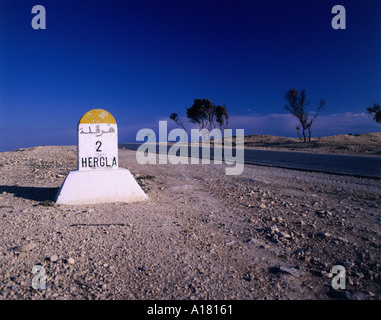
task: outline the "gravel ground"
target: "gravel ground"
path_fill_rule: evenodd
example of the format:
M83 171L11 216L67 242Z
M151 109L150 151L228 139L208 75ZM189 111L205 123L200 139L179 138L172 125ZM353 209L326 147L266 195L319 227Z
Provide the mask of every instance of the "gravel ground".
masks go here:
M129 169L150 198L149 202L74 206L54 204L53 200L68 171L76 168L76 146L43 146L0 153L0 299L241 299L381 299L380 266L381 180L376 180L246 165L243 174L236 176L225 176L225 165L138 165L135 151L119 150L119 166ZM334 290L331 285L332 277L331 269L335 265L343 265L346 271L346 289ZM42 273L31 273L35 265L42 266L46 276L46 289L34 289L31 282Z

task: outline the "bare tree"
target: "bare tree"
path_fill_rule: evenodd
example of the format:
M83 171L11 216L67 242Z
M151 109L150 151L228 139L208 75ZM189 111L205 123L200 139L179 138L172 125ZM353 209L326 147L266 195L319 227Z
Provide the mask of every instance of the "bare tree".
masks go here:
M184 126L183 121L179 116L177 113L173 113L170 115L170 119L174 121L178 126L180 126L186 131L185 127Z
M296 128L298 136L299 139L302 140L302 138L300 134L300 126L296 126Z
M184 135L184 142L188 141L187 140L187 131L184 125L183 121L179 116L177 113L173 113L170 115L170 119L174 121L177 125L183 128L185 132Z
M381 123L381 107L379 103L378 104L374 104L373 107L370 107L366 109L369 114L372 115L373 115L373 119L378 123Z
M312 127L313 122L317 117L322 108L325 106L325 101L321 99L319 106L313 116L309 118L309 112L307 109L311 101L307 100L306 94L304 88L299 95L297 89L291 89L286 93L285 98L288 103L289 104L284 106L287 111L288 111L299 120L300 126L296 127L298 135L301 139L300 130L302 131L303 141L307 142L306 131L308 131L308 141L311 141Z

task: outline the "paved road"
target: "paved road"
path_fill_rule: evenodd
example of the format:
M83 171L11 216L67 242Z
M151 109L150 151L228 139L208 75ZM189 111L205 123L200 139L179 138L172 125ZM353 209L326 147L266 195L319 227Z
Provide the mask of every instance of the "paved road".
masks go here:
M346 155L320 154L296 152L259 150L245 149L244 156L244 160L245 164L251 164L303 170L308 171L313 171L337 174L376 178L381 178L381 158L377 157L348 156ZM136 151L140 144L130 144L119 144L119 148L124 148ZM213 160L213 148L211 148L211 157ZM233 157L235 154L233 148Z

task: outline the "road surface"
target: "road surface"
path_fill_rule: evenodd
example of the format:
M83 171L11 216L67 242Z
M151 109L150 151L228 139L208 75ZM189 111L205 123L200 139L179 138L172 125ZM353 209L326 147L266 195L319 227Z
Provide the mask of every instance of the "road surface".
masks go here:
M381 158L377 157L351 156L346 155L324 154L320 154L300 152L274 151L262 150L244 149L244 163L248 164L268 166L308 171L312 171L336 174L375 178L381 178ZM126 144L119 144L119 148L123 148L133 150L137 150L141 144L137 143L130 143ZM213 159L213 148L211 148L211 159ZM191 154L189 146L188 154ZM235 154L233 147L233 157Z

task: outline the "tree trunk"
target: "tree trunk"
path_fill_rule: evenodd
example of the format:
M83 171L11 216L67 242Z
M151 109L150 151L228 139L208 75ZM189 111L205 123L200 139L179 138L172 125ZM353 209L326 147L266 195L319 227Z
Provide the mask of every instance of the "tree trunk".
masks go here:
M302 140L302 138L300 134L300 128L298 127L296 127L297 132L299 140Z
M308 139L310 143L311 141L311 137L312 133L311 126L310 124L307 128L308 130Z

